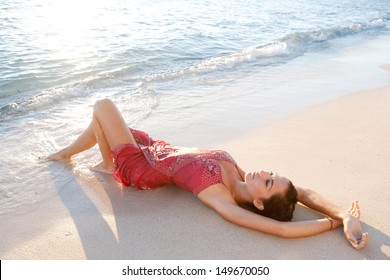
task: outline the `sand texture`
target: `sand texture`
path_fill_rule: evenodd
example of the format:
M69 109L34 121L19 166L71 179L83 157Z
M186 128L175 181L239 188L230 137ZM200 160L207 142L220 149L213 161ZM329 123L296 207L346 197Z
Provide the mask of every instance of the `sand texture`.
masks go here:
M216 213L205 206L190 193L173 186L168 186L152 191L140 191L130 188L121 188L109 175L97 174L95 180L87 184L83 183L82 174L75 173L68 178L65 188L60 188L57 196L39 205L31 206L22 214L12 217L5 215L0 218L0 259L254 259L390 259L390 216L387 211L390 201L390 86L382 88L347 95L260 128L256 128L231 142L221 144L221 148L229 151L244 170L271 170L289 178L298 185L312 188L343 207L347 208L352 200L358 200L362 211L362 225L371 237L368 248L361 251L354 250L345 239L341 228L308 238L284 239L240 227L225 221ZM299 206L293 220L308 219L319 215ZM55 187L65 183L54 176L50 183Z

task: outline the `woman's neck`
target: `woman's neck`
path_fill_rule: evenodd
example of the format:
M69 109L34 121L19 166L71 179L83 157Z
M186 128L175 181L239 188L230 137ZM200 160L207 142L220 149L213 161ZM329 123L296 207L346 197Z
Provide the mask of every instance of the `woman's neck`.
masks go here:
M220 163L221 165L223 181L226 187L228 188L237 204L252 203L251 199L248 193L246 188L246 184L241 173L238 168L229 162L221 161Z
M248 192L247 193L246 183L242 180L237 180L234 185L234 198L238 205L239 204L243 204L252 203L252 200Z

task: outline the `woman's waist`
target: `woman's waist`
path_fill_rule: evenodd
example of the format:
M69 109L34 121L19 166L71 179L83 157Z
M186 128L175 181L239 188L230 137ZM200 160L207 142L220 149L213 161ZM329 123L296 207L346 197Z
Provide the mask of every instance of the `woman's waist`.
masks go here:
M226 161L230 162L235 165L236 164L233 158L226 151L220 150L206 150L198 148L177 147L169 145L155 145L148 147L143 147L141 148L145 156L150 164L157 169L167 175L172 176L179 170L185 166L192 163L197 162L200 164L208 164L212 161L217 162L222 161Z

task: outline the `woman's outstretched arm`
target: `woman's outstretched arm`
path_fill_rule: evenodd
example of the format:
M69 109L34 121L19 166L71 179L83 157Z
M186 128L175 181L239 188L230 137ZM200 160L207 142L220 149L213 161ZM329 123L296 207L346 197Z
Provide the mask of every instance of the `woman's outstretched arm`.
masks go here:
M287 238L304 237L310 236L324 232L341 225L341 222L335 221L332 223L326 218L307 221L291 222L282 222L259 215L244 209L238 205L231 196L230 192L221 184L217 184L209 187L197 195L199 199L211 208L215 210L226 220L236 224L242 226L262 232Z
M298 194L298 201L310 208L317 211L325 214L329 216L334 219L342 221L347 213L338 206L318 193L310 189L297 186L296 185L296 189Z
M360 217L360 211L359 206L357 201L353 202L349 210L348 211L344 211L338 206L331 201L325 198L321 195L314 191L307 188L296 187L298 194L298 201L310 208L325 214L336 220L337 220L343 223L345 236L351 244L351 245L357 249L361 249L367 246L368 240L368 233L363 233L359 219Z

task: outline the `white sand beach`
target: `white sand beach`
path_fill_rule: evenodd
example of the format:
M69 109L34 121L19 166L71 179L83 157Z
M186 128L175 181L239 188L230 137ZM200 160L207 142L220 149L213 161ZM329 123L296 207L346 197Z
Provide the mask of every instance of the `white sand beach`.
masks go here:
M344 237L340 228L309 238L285 239L242 228L225 221L216 213L197 200L192 194L173 186L168 186L152 191L139 191L132 188L122 188L108 175L96 174L96 178L85 185L79 173L70 166L63 169L73 174L64 188L53 198L40 205L26 206L24 213L11 219L5 215L1 216L0 241L0 259L172 259L305 259L332 260L345 259L354 260L367 259L371 260L390 259L390 219L388 213L390 197L390 174L389 170L390 156L390 85L382 88L350 94L323 104L260 128L255 128L235 141L221 144L221 148L229 151L244 170L262 169L274 171L291 179L296 185L310 187L347 209L351 201L358 200L362 211L361 221L364 230L370 234L369 247L359 252L352 248ZM318 215L302 207L298 206L293 220L307 219ZM61 178L54 176L49 183L55 188Z

